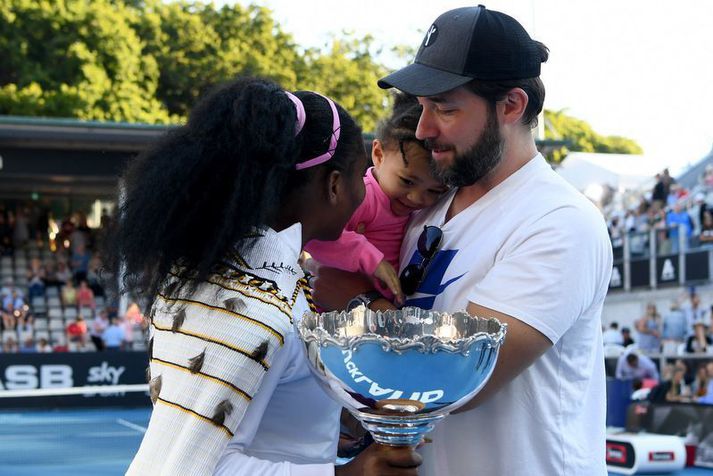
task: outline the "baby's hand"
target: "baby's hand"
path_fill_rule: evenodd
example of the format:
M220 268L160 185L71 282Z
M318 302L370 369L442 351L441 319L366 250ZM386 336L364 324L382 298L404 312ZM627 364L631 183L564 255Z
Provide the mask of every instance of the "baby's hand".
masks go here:
M391 291L395 297L395 304L402 305L404 301L404 296L402 292L399 279L396 271L392 265L385 260L382 260L375 269L374 276L383 282Z

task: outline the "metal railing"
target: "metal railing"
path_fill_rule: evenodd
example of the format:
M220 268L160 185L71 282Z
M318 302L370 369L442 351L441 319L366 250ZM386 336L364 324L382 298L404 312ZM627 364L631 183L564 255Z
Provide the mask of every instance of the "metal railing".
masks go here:
M700 244L697 238L689 239L686 235L684 226L655 229L646 232L634 232L628 233L619 238L612 239L613 254L614 258L612 275L609 287L610 291L630 291L634 289L655 289L666 286L682 286L706 283L711 281L711 265L713 244Z

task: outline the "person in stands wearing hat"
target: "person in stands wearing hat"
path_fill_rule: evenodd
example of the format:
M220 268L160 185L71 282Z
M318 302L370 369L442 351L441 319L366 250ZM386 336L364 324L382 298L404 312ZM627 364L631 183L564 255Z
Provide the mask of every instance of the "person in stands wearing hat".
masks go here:
M605 372L600 318L612 268L612 251L603 216L590 202L555 173L536 148L532 130L543 107L544 87L539 77L541 64L549 58L546 46L532 39L514 18L479 6L456 9L442 14L428 28L414 63L378 81L381 88L393 87L418 97L423 109L415 135L430 148L436 174L454 189L435 205L412 218L401 249L401 270L429 263L405 304L443 311L467 310L473 315L497 318L509 326L492 378L478 395L429 434L433 442L420 448L424 459L418 474L460 476L605 475ZM342 308L353 295L366 292L364 279L335 270L321 269L316 281L318 303L327 308ZM441 245L422 256L417 245L426 224L442 230ZM368 304L373 309L387 309L391 303L378 298Z

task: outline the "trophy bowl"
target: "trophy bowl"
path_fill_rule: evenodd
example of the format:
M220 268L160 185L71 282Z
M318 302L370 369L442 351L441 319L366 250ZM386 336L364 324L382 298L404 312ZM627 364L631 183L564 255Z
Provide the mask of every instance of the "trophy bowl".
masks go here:
M508 327L497 320L474 317L465 312L445 313L411 307L390 311L371 311L362 305L349 312L306 313L296 325L312 372L328 394L353 414L372 435L376 442L387 445L412 446L419 444L426 433L433 429L435 423L467 402L481 390L490 377Z

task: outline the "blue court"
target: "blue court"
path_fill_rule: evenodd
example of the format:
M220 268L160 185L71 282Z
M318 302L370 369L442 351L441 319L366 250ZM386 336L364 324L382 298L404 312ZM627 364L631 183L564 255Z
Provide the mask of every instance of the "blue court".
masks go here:
M123 475L139 445L149 420L150 408L134 409L85 409L81 410L9 411L0 412L0 473L4 476L116 476ZM692 468L672 474L676 476L712 476L713 469Z
M69 476L123 475L140 443L150 416L150 408L135 409L86 409L82 410L4 411L0 413L0 473L4 476L34 476L38 475Z

